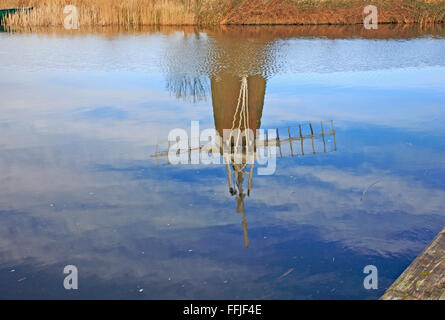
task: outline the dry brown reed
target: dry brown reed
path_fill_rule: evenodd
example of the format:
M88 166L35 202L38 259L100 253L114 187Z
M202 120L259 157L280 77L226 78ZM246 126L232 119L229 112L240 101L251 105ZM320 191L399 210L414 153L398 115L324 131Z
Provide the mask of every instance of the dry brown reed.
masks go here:
M19 12L4 20L8 26L61 26L66 16L63 11L66 5L75 5L78 11L79 26L101 26L118 25L122 26L143 25L193 25L197 24L197 12L199 1L195 0L4 0L0 5L5 8L16 7L26 7L31 6L35 8L28 12Z
M379 9L379 23L440 23L445 21L445 0L1 0L0 8L23 7L33 6L34 10L27 12L20 12L8 17L2 22L9 27L49 27L62 26L66 16L63 12L66 5L73 5L78 8L79 27L98 26L119 26L129 28L137 26L160 25L205 25L232 24L355 24L363 22L363 7L368 4L376 4Z

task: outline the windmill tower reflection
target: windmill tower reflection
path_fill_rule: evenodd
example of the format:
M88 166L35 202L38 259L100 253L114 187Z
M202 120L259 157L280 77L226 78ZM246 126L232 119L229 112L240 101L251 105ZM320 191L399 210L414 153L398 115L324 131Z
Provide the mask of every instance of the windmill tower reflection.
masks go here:
M215 130L222 139L217 148L226 168L229 193L236 198L236 212L242 214L242 224L245 248L249 246L245 201L252 191L255 163L249 155L249 146L253 152L253 160L258 159L262 155L256 154L258 144L267 148L271 155L270 148L274 148L274 154L284 157L305 156L305 140L310 142L311 154L336 151L335 132L332 120L329 127L323 121L316 129L311 122L282 128L275 128L276 136L270 139L267 134L263 137L257 137L257 129L260 129L266 90L267 76L272 74L274 59L274 50L272 44L276 39L262 38L261 34L244 34L236 33L236 37L232 37L231 32L209 33L214 41L208 52L208 61L212 61L211 65L201 69L210 70L206 75L210 80L210 87ZM179 98L192 97L192 101L202 100L206 95L203 77L190 76L185 72L179 72L181 66L175 65L169 69L175 71L169 75L168 88ZM160 152L158 147L156 153L152 155L155 159L168 158L168 150ZM190 154L194 152L205 152L205 145L193 148L189 147L184 151ZM237 151L241 150L241 161L234 161ZM223 144L230 144L230 154L222 148ZM230 135L228 141L224 133L228 130L235 133ZM332 135L332 140L327 140ZM236 43L233 38L238 39Z
M241 132L245 132L250 129L254 136L260 127L266 87L266 81L263 76L258 75L250 76L243 76L239 77L227 72L221 72L211 77L211 84L212 100L215 128L221 138L224 136L224 130L228 129L233 130L237 129ZM236 209L236 213L242 213L242 224L245 247L248 247L249 242L248 238L246 214L244 201L246 196L243 186L245 180L247 180L247 196L250 196L250 192L252 187L254 164L246 160L241 163L235 163L231 154L229 159L225 159L229 189L230 194L236 197L237 204ZM248 137L243 145L248 143L249 139ZM234 144L240 143L235 139ZM248 148L243 148L246 153Z
M216 131L222 138L226 129L243 131L251 129L254 136L261 125L261 121L266 89L266 75L268 75L268 69L272 64L273 55L268 48L273 40L261 37L259 33L238 32L242 29L232 31L227 30L217 33L213 33L212 37L216 39L213 53L225 68L221 71L211 74L211 88L214 122ZM241 163L225 160L229 190L230 194L236 197L236 213L242 213L242 224L244 240L244 246L248 247L249 242L248 238L245 200L250 194L252 188L254 169L254 164L246 160ZM247 192L245 192L244 184L247 180ZM234 43L233 38L239 39ZM256 135L252 139L256 141ZM235 145L240 141L234 141ZM237 37L233 36L236 31ZM248 148L244 148L245 153ZM249 143L245 140L244 144Z

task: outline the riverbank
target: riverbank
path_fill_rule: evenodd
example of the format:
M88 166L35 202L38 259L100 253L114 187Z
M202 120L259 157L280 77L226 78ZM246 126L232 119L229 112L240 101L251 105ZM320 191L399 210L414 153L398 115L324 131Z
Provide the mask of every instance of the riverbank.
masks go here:
M94 34L99 34L109 39L127 35L158 34L167 35L178 34L182 34L186 37L198 35L202 33L211 35L218 34L229 34L234 37L241 36L247 38L278 39L301 38L354 39L358 38L367 39L407 39L428 37L439 38L445 38L445 24L430 24L426 25L414 24L381 24L377 30L368 30L357 24L358 25L239 25L197 26L196 25L180 26L157 26L153 25L129 27L123 26L85 26L74 32L61 27L36 27L24 28L18 27L9 29L16 32L72 37L81 37Z
M144 0L10 0L6 0L1 3L2 8L23 7L34 6L34 11L17 13L4 20L4 24L8 26L25 27L42 26L40 27L61 26L66 16L63 12L65 5L75 5L78 10L79 26L109 26L113 25L126 26L159 25L204 25L202 26L239 24L254 25L273 25L277 24L302 25L335 24L347 25L352 24L361 24L366 16L363 11L366 5L375 5L378 9L378 23L422 24L445 23L445 0Z

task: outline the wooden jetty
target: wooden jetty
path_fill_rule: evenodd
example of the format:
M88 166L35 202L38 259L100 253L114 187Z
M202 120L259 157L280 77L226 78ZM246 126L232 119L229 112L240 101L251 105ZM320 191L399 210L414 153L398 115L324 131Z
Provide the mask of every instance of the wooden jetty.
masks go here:
M385 293L380 299L383 300L445 300L445 227L435 238L430 244L412 263L400 276Z

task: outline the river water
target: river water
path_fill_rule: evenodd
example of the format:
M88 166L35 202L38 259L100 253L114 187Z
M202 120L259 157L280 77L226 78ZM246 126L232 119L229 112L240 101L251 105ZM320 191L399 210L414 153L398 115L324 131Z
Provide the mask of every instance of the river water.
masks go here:
M382 28L366 31L358 27L229 27L220 29L166 28L128 32L104 29L92 32L52 30L0 33L0 272L0 298L43 299L111 298L131 299L377 299L445 225L445 28ZM230 128L243 82L247 86L250 127L278 131L282 149L277 151L276 168L271 174L258 174L259 166L243 173L244 181L231 194L226 164L171 164L163 153L170 131L181 128L190 134L192 121L198 121L200 130ZM78 268L78 290L66 290L63 285L67 264ZM378 289L364 289L366 265L374 265L378 271ZM300 127L305 138L298 140ZM309 129L316 137L313 145Z

